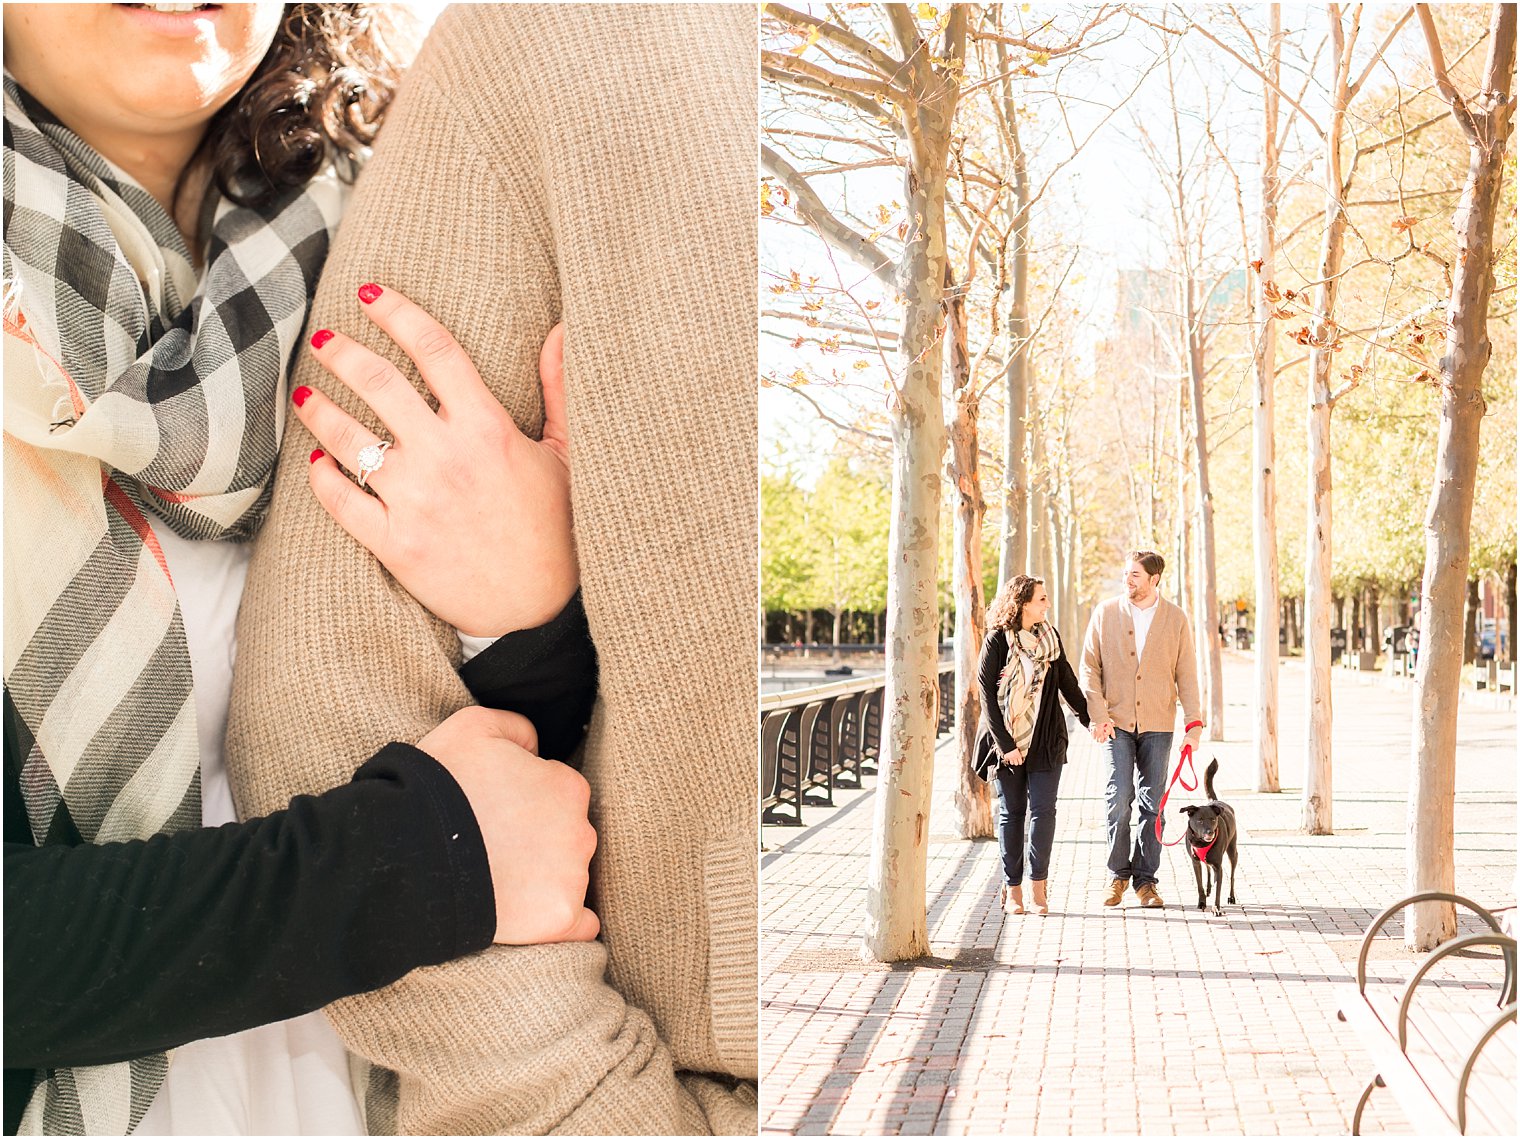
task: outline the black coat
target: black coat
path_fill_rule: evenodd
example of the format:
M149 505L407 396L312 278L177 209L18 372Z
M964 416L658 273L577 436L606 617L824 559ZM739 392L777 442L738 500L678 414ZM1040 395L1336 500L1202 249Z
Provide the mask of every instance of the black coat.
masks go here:
M1057 631L1059 654L1049 665L1042 683L1034 729L1025 759L1025 769L1036 771L1051 770L1067 762L1068 733L1065 720L1057 701L1057 690L1085 728L1089 723L1086 700L1077 678L1064 652L1064 646ZM1002 754L1012 751L1015 745L1001 713L998 700L999 678L1009 656L1009 641L1004 631L994 629L986 635L981 650L978 669L982 706L982 716L974 763L975 769L984 779L991 779Z

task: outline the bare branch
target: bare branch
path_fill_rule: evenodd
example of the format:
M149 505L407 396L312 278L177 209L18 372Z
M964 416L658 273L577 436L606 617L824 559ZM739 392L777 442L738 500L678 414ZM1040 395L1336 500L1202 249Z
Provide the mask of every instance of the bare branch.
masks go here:
M881 103L865 95L832 87L822 82L788 71L762 65L762 76L773 82L790 86L807 93L842 102L871 117L886 124L899 138L904 138L906 132L894 113Z
M800 76L833 91L854 93L874 99L900 103L906 101L908 94L892 82L856 76L847 76L785 53L762 49L760 54L763 67L788 76Z
M1348 88L1348 102L1355 97L1375 66L1382 60L1385 51L1410 17L1412 13L1406 10L1394 23L1386 34L1383 40L1375 50L1360 75Z
M974 30L970 33L973 38L985 42L991 42L1019 48L1054 59L1076 52L1085 46L1084 41L1087 34L1122 11L1122 7L1105 5L1099 8L1097 13L1064 44L1056 45L1040 45L1025 37L1010 36L1005 34Z
M896 289L896 262L872 242L841 220L826 207L801 174L773 149L761 144L762 167L781 181L793 195L795 211L815 229L827 244L836 247L890 288Z
M890 445L890 438L867 430L854 424L846 423L829 414L813 396L800 387L774 380L767 381L774 386L790 392L810 404L822 420L839 430L848 433L855 434L878 443Z
M818 38L839 46L875 71L888 82L895 82L903 64L875 45L843 27L777 3L765 3L762 8L765 13L790 26L818 33Z
M1471 143L1477 143L1478 137L1476 125L1464 99L1456 90L1449 78L1439 38L1428 4L1421 3L1415 6L1430 58L1433 76L1442 99L1450 106L1452 114Z

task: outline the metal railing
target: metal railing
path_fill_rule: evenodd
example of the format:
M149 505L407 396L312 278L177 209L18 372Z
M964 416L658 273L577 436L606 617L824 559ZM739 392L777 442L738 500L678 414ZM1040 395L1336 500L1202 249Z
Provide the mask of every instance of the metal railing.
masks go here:
M860 789L866 775L875 774L880 753L885 682L884 675L825 684L799 691L775 693L760 699L762 820L763 824L801 826L803 806L834 806L834 788ZM954 668L940 669L938 734L951 730L954 690Z

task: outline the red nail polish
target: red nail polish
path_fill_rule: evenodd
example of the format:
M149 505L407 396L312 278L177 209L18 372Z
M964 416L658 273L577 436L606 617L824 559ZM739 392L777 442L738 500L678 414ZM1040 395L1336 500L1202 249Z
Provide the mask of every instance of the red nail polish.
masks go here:
M291 397L293 402L297 407L301 407L309 396L312 394L312 389L303 385L294 390Z
M325 452L320 448L312 451L309 459L310 463L314 463L320 458L324 456Z
M326 329L320 329L311 336L311 344L314 349L320 349L334 337L334 333Z
M358 288L358 296L361 301L366 304L370 304L382 295L383 289L379 286L372 283L367 283Z

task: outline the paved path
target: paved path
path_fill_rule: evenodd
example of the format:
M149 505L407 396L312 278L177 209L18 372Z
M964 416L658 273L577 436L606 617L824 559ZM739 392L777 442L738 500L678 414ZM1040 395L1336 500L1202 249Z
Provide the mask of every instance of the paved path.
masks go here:
M769 1134L1346 1134L1368 1061L1334 1016L1333 989L1350 978L1361 928L1389 901L1403 894L1411 697L1407 684L1336 670L1334 836L1300 835L1304 670L1296 661L1282 670L1282 794L1258 796L1248 742L1204 744L1222 763L1216 793L1235 806L1243 826L1237 905L1217 919L1182 903L1197 896L1181 846L1164 852L1160 885L1167 909L1104 908L1103 778L1098 750L1079 729L1064 778L1051 875L1052 914L1003 917L997 910L998 863L995 843L957 841L950 832L954 756L943 741L938 755L929 865L929 928L934 958L897 968L859 963L858 947L874 790L844 793L835 809L806 809L807 828L764 828L762 938L762 1129ZM1477 900L1513 899L1516 887L1516 747L1514 711L1463 703L1459 716L1457 888ZM1366 1132L1408 1133L1388 1092L1378 1092L1367 1112ZM1235 696L1253 691L1249 656L1226 656L1226 691ZM1249 738L1252 711L1238 701L1226 706L1226 728L1233 741ZM1410 960L1391 943L1376 964L1390 976ZM1194 799L1179 790L1169 805L1168 837L1175 837L1173 805Z

